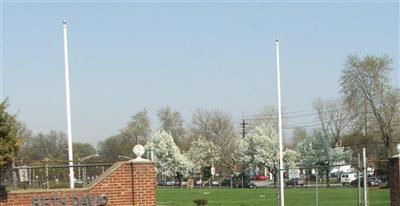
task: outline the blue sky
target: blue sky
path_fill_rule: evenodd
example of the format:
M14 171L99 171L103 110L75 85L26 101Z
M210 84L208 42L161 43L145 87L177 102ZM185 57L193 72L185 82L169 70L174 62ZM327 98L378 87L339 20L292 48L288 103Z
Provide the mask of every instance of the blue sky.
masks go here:
M69 44L73 137L75 141L95 143L115 133L125 126L131 115L144 108L149 112L154 128L158 125L156 117L157 110L166 105L178 110L189 123L191 114L196 108L209 109L220 109L231 113L238 127L241 116L255 114L266 105L276 105L276 76L274 39L278 36L281 42L282 101L286 111L293 112L311 109L312 102L317 98L325 99L338 97L340 88L338 82L345 57L351 54L390 55L394 60L393 84L399 85L398 61L399 57L399 2L375 3L232 3L222 2L210 3L140 3L136 2L114 3L17 3L9 1L3 3L2 39L3 96L9 96L11 105L10 110L36 132L46 132L52 129L66 131L64 85L63 39L61 21L67 19L69 28ZM311 120L289 119L289 123L295 124Z

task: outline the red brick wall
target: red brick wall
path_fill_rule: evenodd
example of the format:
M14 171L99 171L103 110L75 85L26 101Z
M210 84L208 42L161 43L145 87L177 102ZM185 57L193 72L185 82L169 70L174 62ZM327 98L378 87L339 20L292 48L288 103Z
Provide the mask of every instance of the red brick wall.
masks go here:
M388 182L390 189L390 198L391 206L400 206L400 157L395 157L397 158L393 158L389 159L388 167L389 177L388 175L389 182Z
M100 205L101 196L103 195L107 197L107 205L114 206L156 206L156 185L155 166L153 162L118 162L110 168L93 183L84 188L76 189L65 189L43 190L11 191L1 197L0 206L22 206L26 205L33 206L36 200L37 205L62 205L61 202L65 202L68 205L83 205L87 206Z

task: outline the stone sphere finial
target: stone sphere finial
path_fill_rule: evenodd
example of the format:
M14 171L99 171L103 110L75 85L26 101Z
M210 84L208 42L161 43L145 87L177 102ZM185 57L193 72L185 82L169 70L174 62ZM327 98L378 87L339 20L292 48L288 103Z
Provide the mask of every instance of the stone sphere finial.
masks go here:
M400 154L400 144L397 144L397 148L396 146L397 150L399 156Z
M136 156L137 157L142 157L142 156L145 152L145 148L141 145L139 144L134 146L132 152L133 150L133 152Z
M145 152L145 150L144 146L143 146L139 144L137 145L135 145L132 150L133 152L136 156L136 158L132 160L135 161L147 161L147 160L142 158L142 157Z

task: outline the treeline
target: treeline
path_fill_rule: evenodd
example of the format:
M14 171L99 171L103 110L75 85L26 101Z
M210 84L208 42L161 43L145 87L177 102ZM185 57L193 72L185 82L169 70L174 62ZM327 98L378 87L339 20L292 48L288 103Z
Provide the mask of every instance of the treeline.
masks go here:
M157 114L160 128L152 128L151 123L146 110L142 110L133 115L125 127L116 134L98 143L97 148L89 144L73 143L75 161L80 158L98 153L102 161L115 161L121 156L133 157L132 150L133 146L137 144L146 145L147 150L154 150L156 159L161 159L165 162L171 162L163 157L169 153L163 150L169 145L169 149L184 156L176 154L170 157L178 162L184 157L193 164L204 165L213 165L227 172L238 172L241 168L263 166L272 171L276 168L276 149L269 146L275 145L277 126L277 120L276 110L272 107L262 110L258 116L263 117L255 120L249 120L253 127L248 131L245 138L241 138L240 132L235 130L235 125L230 113L218 110L195 110L190 121L184 121L180 113L167 106L160 109ZM308 141L332 149L332 155L328 158L329 162L339 152L334 148L342 148L341 154L349 154L355 156L360 152L362 147L367 147L369 158L373 160L386 159L395 153L395 145L400 142L400 98L399 89L393 86L389 77L393 62L389 56L370 56L360 57L353 55L346 58L340 79L341 95L339 99L322 100L318 99L314 103L314 109L318 115L319 127L312 130L300 127L294 129L292 143L287 142L285 146L292 155L287 156L290 162L299 161L315 163L319 159L311 158L320 156L318 148L307 148L304 142ZM0 129L1 138L0 151L1 156L0 164L5 165L14 160L32 161L47 158L52 160L67 161L67 146L65 134L54 131L44 134L33 135L30 130L16 120L16 117L6 112L7 102L3 102L1 106ZM179 169L173 167L182 167L179 163L175 164L168 165L161 163L157 166L160 171L170 166L169 172ZM314 150L312 154L306 154L310 149Z

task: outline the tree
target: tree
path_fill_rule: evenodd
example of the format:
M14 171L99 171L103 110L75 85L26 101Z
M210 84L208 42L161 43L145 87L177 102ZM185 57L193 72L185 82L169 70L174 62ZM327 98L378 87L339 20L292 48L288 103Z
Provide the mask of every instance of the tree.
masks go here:
M307 130L305 128L299 127L297 127L293 129L293 140L292 145L295 146L297 145L305 139L307 138L308 134L307 135Z
M367 104L372 113L381 139L387 150L387 157L393 154L394 145L393 142L393 132L399 127L398 122L399 113L400 97L398 88L391 87L388 76L392 68L391 66L393 62L389 56L366 56L363 58L353 55L347 58L345 62L345 66L342 72L340 83L342 92L344 95L348 104L352 106L353 110L357 111L357 108L363 108Z
M18 128L17 121L15 115L9 114L6 110L8 106L8 101L7 99L0 104L0 167L2 167L15 159L21 142L20 138L18 138Z
M173 137L175 142L178 146L178 147L183 148L185 142L185 138L186 132L184 126L184 122L182 118L180 113L178 111L174 111L169 107L168 106L159 110L157 114L159 120L161 124L160 129L169 133L171 133L172 137Z
M201 167L210 165L213 163L217 163L220 159L221 153L220 155L221 149L221 148L210 141L203 137L199 137L199 138L193 141L192 140L191 146L189 150L186 154L186 156L195 164L193 165L199 166Z
M19 121L17 121L17 130L18 128L17 135L19 140L20 138L20 142L23 143L27 141L28 139L32 137L32 135L33 135L31 130L23 123Z
M250 127L256 125L264 124L269 125L271 125L277 132L279 129L278 112L277 107L269 105L269 106L264 107L259 113L259 114L254 116L254 118L249 119L250 121L248 122ZM282 112L282 127L285 128L287 123L287 114L286 114ZM290 146L289 142L286 135L285 136L285 131L283 131L283 145L286 146Z
M201 137L205 138L221 148L221 158L219 162L220 166L229 170L233 173L235 173L236 167L236 161L235 157L233 153L234 152L237 140L237 137L234 131L233 121L229 113L217 110L197 110L192 117L192 124L190 129L190 133L191 139L195 139Z
M331 169L335 164L341 164L345 162L350 160L351 156L351 151L347 151L342 147L331 147L332 137L328 135L320 130L314 130L313 134L309 136L299 144L298 143L297 149L299 156L305 165L309 167L318 167L326 176L327 186L329 186L329 177Z
M154 158L156 165L157 172L163 175L170 176L175 176L176 173L179 172L182 174L188 174L189 169L191 164L181 152L174 142L173 137L168 133L164 131L160 131L155 133L149 142L145 146L147 150L153 150L154 154Z
M237 148L236 153L240 161L244 162L251 167L254 167L261 164L269 168L273 169L277 166L278 146L277 135L275 130L270 125L260 124L250 131L248 135L243 139L239 140L239 144Z
M294 168L298 159L298 155L297 151L290 149L285 149L283 156L283 161L286 169Z
M126 128L120 130L119 134L114 135L102 141L98 144L98 148L99 154L103 157L108 160L115 160L119 155L128 156L132 156L132 148L137 144L145 144L148 140L151 132L150 125L150 121L146 110L142 110L144 111L140 111L133 116L132 115L132 120L128 123Z
M73 152L74 160L77 161L81 158L86 157L88 156L97 154L97 152L95 148L90 144L88 143L84 143L74 142L73 145Z
M126 136L126 139L132 139L134 144L133 146L137 144L144 144L147 142L151 132L150 121L146 110L144 108L144 110L137 112L133 117L132 115L132 120L128 123L127 127L121 131L121 135Z
M48 134L40 133L32 137L27 139L23 145L21 145L21 149L20 156L21 160L27 161L31 161L42 160L46 158L50 160L67 161L67 139L65 134L61 132L54 131L50 131Z
M239 161L244 162L248 167L254 168L261 165L267 168L273 174L274 178L275 188L277 181L277 172L279 168L279 160L278 139L276 130L269 124L264 124L262 123L255 126L244 139L240 139L238 146L235 153ZM286 150L284 153L284 160L286 167L293 166L296 160L296 152L292 150Z
M98 147L98 149L99 155L105 159L110 161L115 160L121 155L122 156L126 156L133 157L132 149L134 146L133 140L127 136L121 135L122 134L118 134L108 138L103 141L99 142Z
M337 146L341 146L341 140L343 133L352 121L354 116L349 111L346 104L340 99L334 99L325 101L325 102L319 99L314 102L314 109L317 111L318 117L321 123L322 131L332 136L332 140L331 145L333 147Z

